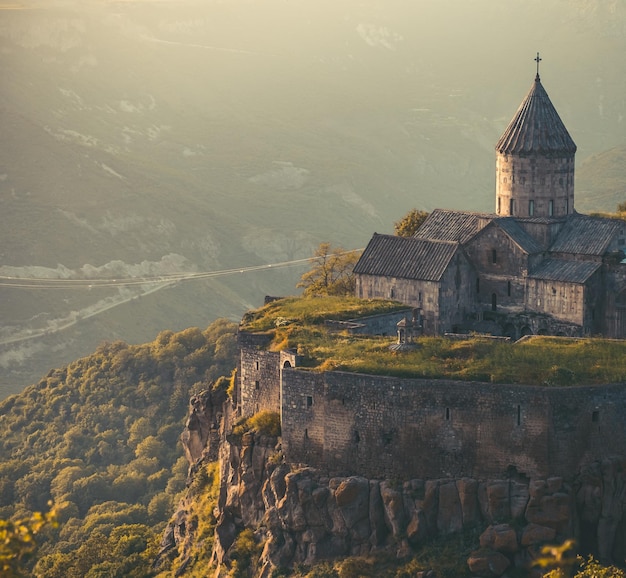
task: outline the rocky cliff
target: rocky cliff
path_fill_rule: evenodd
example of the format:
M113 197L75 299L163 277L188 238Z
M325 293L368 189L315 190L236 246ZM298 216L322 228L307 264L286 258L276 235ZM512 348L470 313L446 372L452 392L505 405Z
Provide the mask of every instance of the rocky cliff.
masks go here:
M502 576L514 568L524 568L529 575L542 546L574 537L582 548L606 562L625 559L626 543L623 519L625 496L625 460L617 458L593 463L571 481L557 477L530 480L512 471L506 480L448 479L374 480L361 477L326 477L323 472L301 465L284 463L280 450L280 439L251 431L237 437L231 434L230 403L213 391L192 398L190 417L182 438L190 465L191 478L209 461L219 460L220 476L212 559L216 577L231 564L237 537L245 528L253 531L261 553L254 574L269 577L273 569L312 565L324 560L386 552L400 558L410 556L433 539L463 534L475 549L467 559L469 571L478 576ZM191 494L182 502L164 537L162 553L187 561L180 565L179 576L193 559L196 520L189 517L190 505L195 498Z

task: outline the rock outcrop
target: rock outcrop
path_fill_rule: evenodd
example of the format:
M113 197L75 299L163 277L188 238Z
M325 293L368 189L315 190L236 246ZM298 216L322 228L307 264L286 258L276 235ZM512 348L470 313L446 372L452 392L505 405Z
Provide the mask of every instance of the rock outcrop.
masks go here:
M511 568L525 568L529 576L542 545L574 537L607 564L626 550L624 532L625 462L617 459L593 464L572 481L555 477L542 480L528 480L518 475L514 479L480 480L470 478L396 481L367 479L359 476L329 477L312 468L283 463L279 438L248 433L237 439L226 435L222 411L217 411L212 399L202 410L201 397L192 402L192 417L187 424L194 428L184 434L187 456L197 459L190 465L193 472L202 462L220 456L221 483L213 559L215 567L229 567L229 552L243 528L252 529L263 548L259 563L261 576L269 576L272 569L314 564L323 560L367 555L384 550L399 557L409 555L434 538L469 531L476 535L476 548L467 561L470 569L477 576L502 576ZM193 523L185 518L183 504L164 536L163 552L172 551L175 545L185 555L185 545L193 541ZM213 436L211 432L220 431L220 448L210 447ZM202 451L197 451L202 438L209 443Z

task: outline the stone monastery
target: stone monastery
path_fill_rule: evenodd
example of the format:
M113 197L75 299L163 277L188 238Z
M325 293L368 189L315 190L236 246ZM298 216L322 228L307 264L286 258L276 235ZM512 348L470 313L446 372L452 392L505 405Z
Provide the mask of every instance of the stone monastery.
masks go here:
M538 77L497 146L496 214L482 214L443 210L434 210L413 238L375 234L356 266L357 296L391 298L408 304L406 311L354 320L362 333L392 335L421 324L426 335L478 330L500 335L559 334L569 336L597 334L626 338L626 263L624 257L626 222L580 215L574 211L574 155L576 147L552 105ZM271 351L271 335L238 331L239 357L232 418L246 418L262 410L280 412L283 454L289 463L309 465L334 475L357 474L374 479L450 478L467 476L476 478L521 476L527 479L555 475L570 479L587 463L626 454L626 388L624 383L591 386L555 387L400 378L333 371L307 371L295 350Z
M600 335L617 338L626 338L626 223L620 220L579 215L574 208L574 161L576 146L550 100L541 82L537 65L537 74L529 92L496 145L496 185L495 214L435 209L412 238L374 234L356 266L356 296L364 298L391 298L421 310L424 333L428 335L474 331L517 338L532 334L575 336Z

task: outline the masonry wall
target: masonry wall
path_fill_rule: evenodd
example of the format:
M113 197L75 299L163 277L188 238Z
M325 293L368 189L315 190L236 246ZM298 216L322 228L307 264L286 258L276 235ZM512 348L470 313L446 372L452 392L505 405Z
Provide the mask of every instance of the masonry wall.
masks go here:
M413 280L390 277L385 277L366 275L357 275L356 284L356 296L367 299L378 298L393 299L413 307L418 307L422 309L424 333L428 335L435 335L440 331L439 314L439 282Z
M626 387L621 386L550 388L423 380L409 380L335 372L321 374L294 370L283 370L283 451L290 462L310 465L328 471L330 475L357 474L372 478L499 477L515 472L531 477L554 475L573 476L583 462L615 455L626 455L626 429L621 416L626 409Z
M574 153L559 158L536 155L525 157L516 155L496 154L496 214L501 215L510 215L523 217L534 216L540 217L563 216L574 212ZM513 212L509 203L513 198ZM532 211L529 205L533 200ZM550 200L552 203L550 212Z
M281 354L260 349L261 345L267 345L268 340L255 340L253 334L239 333L238 338L239 342L238 389L237 397L238 401L238 414L242 417L248 417L260 411L280 411L280 366Z
M462 252L457 252L443 274L440 284L439 303L439 319L437 333L456 332L465 322L467 315L473 314L476 310L476 276L475 269Z
M523 308L525 289L524 277L529 268L529 256L498 227L492 224L481 231L465 248L477 271L479 278L479 284L476 298L483 309L492 310L495 294L495 304L496 310L503 307L508 309Z
M606 299L604 304L603 319L604 326L602 330L603 334L609 337L618 338L626 338L626 264L617 264L606 267L608 268L604 273L606 288Z

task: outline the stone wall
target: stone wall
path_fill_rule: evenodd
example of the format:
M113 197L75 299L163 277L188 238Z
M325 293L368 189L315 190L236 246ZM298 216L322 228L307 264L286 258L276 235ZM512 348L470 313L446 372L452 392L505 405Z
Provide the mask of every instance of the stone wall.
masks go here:
M523 157L516 155L496 154L496 213L501 216L506 215L547 217L568 215L574 211L574 153L560 158L546 157L538 155ZM509 203L513 198L513 212ZM533 201L531 210L530 201Z
M457 251L442 277L439 281L431 281L364 275L357 275L356 295L361 298L381 298L394 299L415 308L421 308L423 320L423 332L427 335L438 335L450 331L464 323L466 315L473 312L476 295L475 290L476 275L473 267L462 251Z
M557 388L427 380L409 380L335 372L319 373L284 370L282 390L283 402L283 449L288 462L305 464L328 471L332 475L361 475L374 478L500 477L514 471L529 477L552 475L572 477L588 460L626 454L626 427L620 416L626 411L626 391L623 385L588 387Z
M527 286L526 303L527 308L533 310L551 315L556 318L583 326L585 320L586 286L582 284L532 278L528 278L526 282Z
M238 376L236 396L239 417L248 417L260 411L279 411L280 403L280 353L267 351L263 349L269 345L270 337L263 334L249 334L239 332L238 337L239 349L240 353L237 371Z
M606 300L604 304L603 317L603 333L609 337L620 338L626 338L626 264L618 264L607 267L605 275L606 290Z
M413 307L422 308L424 333L428 335L435 335L440 332L439 327L439 296L440 284L437 282L365 275L357 275L356 296L366 299L378 298L393 299Z

